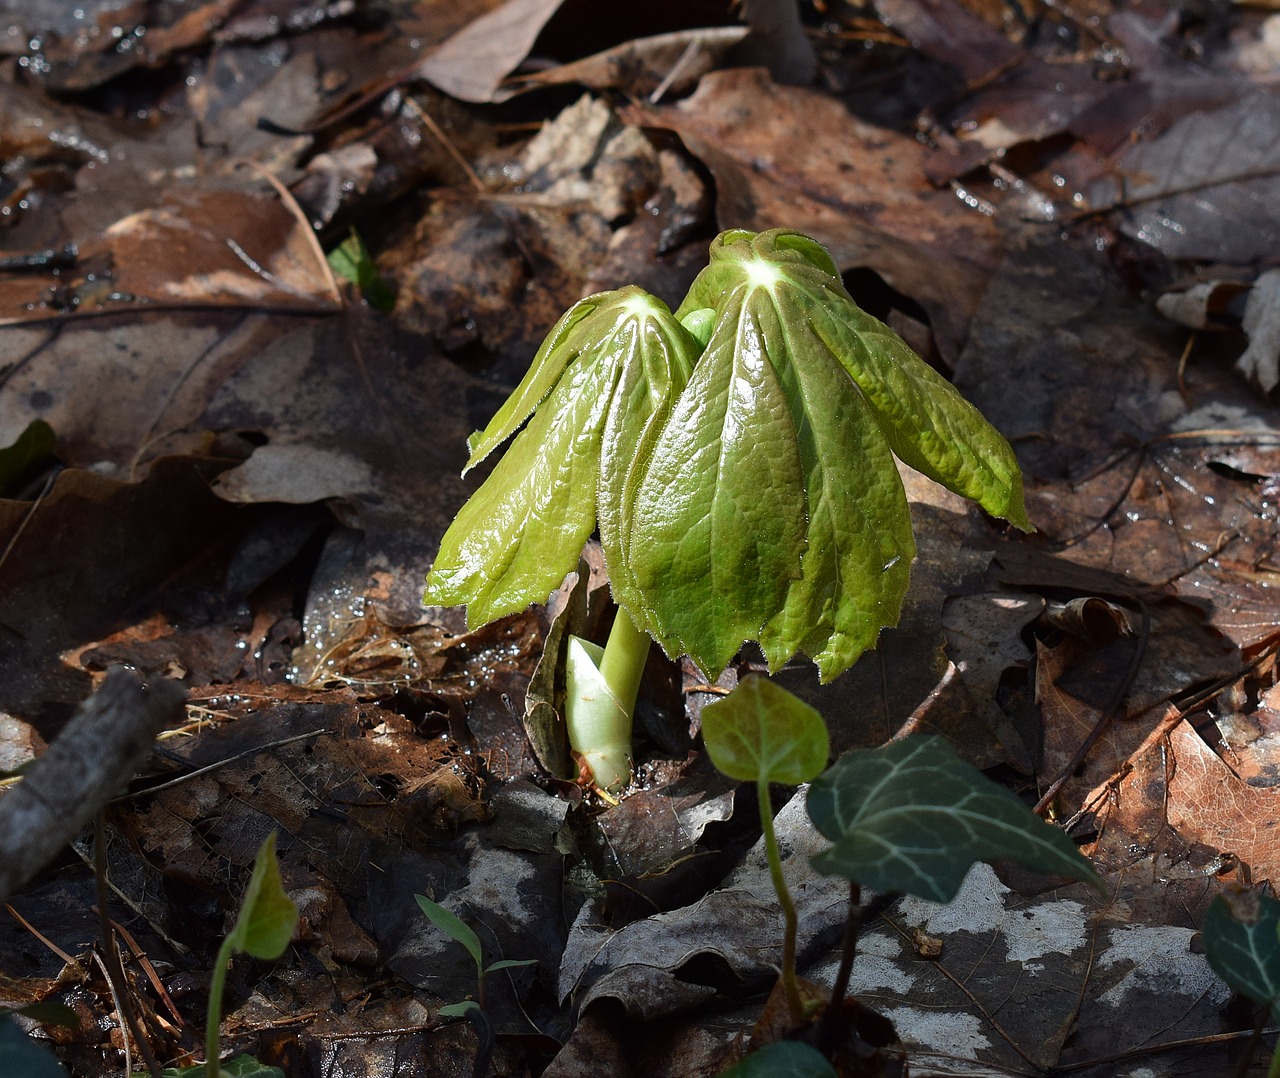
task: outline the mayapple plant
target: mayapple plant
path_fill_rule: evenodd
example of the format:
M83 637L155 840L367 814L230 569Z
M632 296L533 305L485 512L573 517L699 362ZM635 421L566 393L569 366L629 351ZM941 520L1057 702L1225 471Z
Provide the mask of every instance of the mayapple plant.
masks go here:
M899 615L915 550L908 505L893 457L1027 531L1020 470L1008 442L890 329L855 305L825 247L796 230L726 230L711 244L710 259L676 312L635 286L594 295L575 304L550 331L522 382L489 424L469 440L469 470L519 429L514 442L447 531L428 578L424 601L438 605L466 604L470 628L546 600L576 566L584 542L598 529L617 613L606 647L571 640L567 660L565 718L571 746L602 789L616 792L630 780L631 716L651 639L673 658L685 654L714 679L746 641L758 641L772 670L804 652L826 682L848 668Z

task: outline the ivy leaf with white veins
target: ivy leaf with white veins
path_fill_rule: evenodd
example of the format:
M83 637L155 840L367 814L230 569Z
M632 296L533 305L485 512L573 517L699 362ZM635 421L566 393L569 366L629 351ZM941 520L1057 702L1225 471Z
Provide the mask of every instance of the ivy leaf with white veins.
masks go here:
M758 640L775 670L800 650L814 659L825 682L849 667L898 618L915 550L907 502L892 455L1027 530L1020 473L1009 444L947 383L885 326L860 310L845 291L831 257L815 240L785 229L756 234L738 230L724 233L711 245L711 263L697 278L676 316L708 345L654 449L633 504L629 565L651 611L650 629L671 655L686 653L711 677L720 671L744 640Z
M932 736L910 737L873 750L850 751L812 783L806 803L810 817L818 831L835 845L812 859L821 873L846 877L879 892L899 891L936 902L951 902L974 862L1011 859L1035 871L1078 879L1103 890L1101 879L1067 836L1038 817L1010 791L986 778L974 767L958 758L944 739Z
M439 605L467 604L468 625L473 628L546 599L576 564L583 545L597 525L597 505L606 557L619 564L618 577L626 581L618 525L632 468L601 459L604 434L641 437L667 414L662 402L674 400L684 386L699 348L662 302L637 288L630 287L585 298L563 315L540 348L524 379L483 432L471 436L469 470L528 420L489 477L463 507L445 534L427 581L424 602ZM645 620L642 606L631 611L639 624ZM609 489L600 497L601 483Z

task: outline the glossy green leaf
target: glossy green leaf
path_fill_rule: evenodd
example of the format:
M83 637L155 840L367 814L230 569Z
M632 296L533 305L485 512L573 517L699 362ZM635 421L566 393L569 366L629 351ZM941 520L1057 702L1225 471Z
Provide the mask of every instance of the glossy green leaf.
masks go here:
M817 711L780 686L756 675L748 675L729 696L704 707L702 714L702 735L712 763L723 773L737 780L774 782L795 785L811 780L825 768L830 750L826 725Z
M597 517L600 537L615 601L628 610L636 627L649 632L653 622L647 597L637 582L632 567L633 521L636 513L635 500L659 436L670 419L675 402L689 380L698 351L697 344L663 307L635 320L635 331L628 340L629 351L622 361L619 380L608 409L603 435Z
M860 309L845 290L831 256L815 240L791 230L777 229L755 234L738 230L722 234L711 246L711 265L698 277L676 316L681 319L698 308L715 307L744 271L758 273L762 263L782 272L785 284L777 295L795 337L792 347L806 356L826 352L840 363L866 397L895 454L905 463L1023 530L1032 530L1024 509L1021 472L1009 444L956 389L912 351L890 328Z
M471 438L471 468L528 420L484 484L464 506L445 535L427 582L425 602L443 605L467 604L468 624L475 627L545 599L575 567L584 542L597 526L597 505L606 555L617 569L619 591L625 593L626 561L618 526L622 507L632 499L628 484L632 465L617 458L602 462L601 446L606 424L621 436L641 438L641 445L629 447L641 460L651 414L681 390L697 346L662 303L634 287L582 300L563 317L541 347L525 379L486 429ZM636 620L644 623L644 607L636 606Z
M1036 871L1083 880L1101 889L1101 881L1067 836L1032 813L1014 794L988 779L969 764L959 759L945 741L936 737L911 737L876 749L849 752L811 785L807 811L818 830L835 845L812 859L818 871L844 877L881 892L899 891L941 903L952 900L974 862L1010 859Z
M674 317L660 302L633 288L589 297L567 312L544 342L523 382L485 430L472 437L470 467L519 430L511 447L447 532L427 584L427 603L466 604L471 627L545 599L574 567L584 540L598 525L615 599L671 655L687 654L709 675L717 674L746 640L758 640L773 670L801 651L814 659L824 681L847 669L898 618L914 551L909 512L894 456L1026 529L1020 473L1009 445L956 391L882 324L856 307L824 247L799 233L782 229L761 233L727 231L712 244L710 261Z
M647 626L670 654L688 653L709 676L717 674L745 639L759 641L773 670L801 651L814 659L825 682L849 667L899 615L915 550L907 503L893 455L1021 526L1027 526L1017 463L1007 443L964 399L887 328L853 304L828 253L815 241L785 229L756 234L739 230L725 233L711 245L711 263L698 277L676 316L708 344L654 449L633 507L630 548L634 578L651 615Z
M1231 904L1221 896L1214 899L1205 916L1202 932L1205 956L1212 967L1234 990L1256 1002L1269 1005L1274 1011L1280 1003L1280 902L1264 895L1251 893L1236 897Z
M480 941L473 929L453 913L439 904L423 895L415 895L415 899L423 912L433 924L452 939L463 945L473 958L478 971L483 970L483 953Z
M836 1078L837 1072L829 1061L815 1048L805 1043L794 1041L779 1041L750 1053L738 1063L721 1073L721 1078Z
M275 850L276 836L273 831L259 849L238 917L224 944L235 952L242 952L261 959L275 959L281 955L292 938L298 922L297 907L284 892Z
M721 315L712 338L660 436L635 498L631 527L631 568L652 616L648 626L670 656L689 655L710 678L716 677L745 640L758 638L764 623L781 608L792 579L799 576L806 531L804 472L789 403L772 354L777 342L765 339L756 308L740 304Z

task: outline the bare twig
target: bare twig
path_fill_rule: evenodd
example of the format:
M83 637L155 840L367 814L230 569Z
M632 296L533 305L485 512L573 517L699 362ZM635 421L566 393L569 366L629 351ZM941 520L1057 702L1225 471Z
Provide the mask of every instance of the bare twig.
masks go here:
M83 703L52 746L34 762L25 778L0 799L0 901L8 898L47 864L87 824L147 756L160 729L182 721L185 690L174 680L159 680L148 686L132 673L121 667L111 669L98 692Z

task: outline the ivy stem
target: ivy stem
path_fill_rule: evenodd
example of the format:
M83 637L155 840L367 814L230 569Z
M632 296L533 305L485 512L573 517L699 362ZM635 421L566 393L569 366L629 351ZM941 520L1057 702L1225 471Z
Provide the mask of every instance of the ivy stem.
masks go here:
M796 953L798 922L796 910L784 877L779 849L776 837L769 785L766 775L757 778L757 789L762 830L772 880L784 918L784 930L781 978L793 1025L799 1026L805 1018L796 975Z
M571 637L566 662L566 693L565 716L570 746L589 768L597 785L606 792L617 793L630 782L632 763L631 743L635 703L651 644L650 636L637 628L625 610L619 608L605 648L577 637Z

